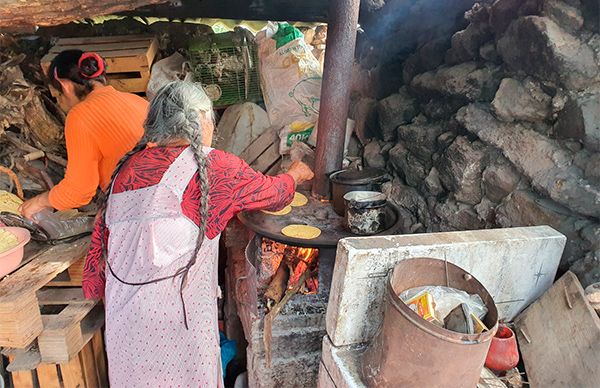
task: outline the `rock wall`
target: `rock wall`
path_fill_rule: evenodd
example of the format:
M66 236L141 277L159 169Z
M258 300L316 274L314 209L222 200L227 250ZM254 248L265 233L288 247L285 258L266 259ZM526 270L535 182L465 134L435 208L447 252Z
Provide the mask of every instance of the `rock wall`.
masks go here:
M357 54L361 67L356 67L363 85L357 87L350 114L356 121L357 137L363 144L363 164L389 169L395 179L384 188L390 197L402 209L405 233L411 233L538 225L550 225L569 237L560 270L573 269L584 285L600 280L600 46L598 2L594 0L497 0L474 4L455 25L454 33L448 33L446 24L441 30L446 34L428 34L431 40L416 39L416 48L409 53L404 49L387 53L386 58L396 58L396 65L376 65L366 44ZM390 47L378 30L370 37L367 23L363 39L374 45L381 38L380 47ZM391 91L386 79L399 81ZM378 12L385 12L390 2ZM366 88L364 79L372 81Z

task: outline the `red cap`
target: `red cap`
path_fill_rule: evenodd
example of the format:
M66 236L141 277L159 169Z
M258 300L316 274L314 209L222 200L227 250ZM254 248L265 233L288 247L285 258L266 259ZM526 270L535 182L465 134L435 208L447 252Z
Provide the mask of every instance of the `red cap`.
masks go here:
M78 62L79 71L81 76L88 79L95 78L99 76L104 72L105 68L104 60L97 53L93 52L88 52L83 54L80 58ZM98 64L98 70L94 73L91 75L87 75L81 72L81 66L83 61L88 58L95 58Z

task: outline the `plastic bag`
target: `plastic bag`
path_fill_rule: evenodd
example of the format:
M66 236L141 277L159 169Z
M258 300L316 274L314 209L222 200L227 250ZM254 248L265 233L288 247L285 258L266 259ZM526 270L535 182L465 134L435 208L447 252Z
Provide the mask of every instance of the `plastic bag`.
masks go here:
M268 114L272 125L282 128L288 126L286 133L308 140L312 131L307 132L317 121L319 110L322 72L319 63L312 53L312 48L307 45L299 31L285 23L277 25L270 22L265 29L257 34L258 54L261 67L260 76L263 95ZM282 142L284 152L288 150L288 136ZM302 135L295 132L298 128L303 128Z
M65 238L93 231L95 219L93 217L79 216L77 211L53 212L49 210L44 210L33 215L33 221L37 223L42 229L48 233L49 237L53 240Z
M469 307L470 312L474 314L480 319L484 318L488 310L480 296L476 294L468 294L467 292L450 287L438 286L424 286L409 289L401 292L399 296L402 301L406 302L425 292L429 292L433 297L435 304L435 314L438 321L443 322L445 317L457 306L464 303Z
M150 78L147 86L146 95L148 100L152 100L160 88L170 82L185 78L187 72L185 58L176 51L174 54L166 58L157 61L152 67Z

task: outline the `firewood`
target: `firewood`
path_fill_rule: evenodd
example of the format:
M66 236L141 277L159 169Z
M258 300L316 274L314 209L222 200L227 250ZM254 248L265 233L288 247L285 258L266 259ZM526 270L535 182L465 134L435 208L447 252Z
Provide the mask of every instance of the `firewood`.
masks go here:
M288 266L282 263L279 267L275 274L264 295L267 300L271 300L276 303L280 302L285 292L289 276Z
M292 289L288 289L281 301L274 306L269 313L265 315L264 321L263 342L265 349L265 358L267 367L270 367L271 363L272 324L276 317L287 303L300 289L304 284L310 271L305 271L302 275L299 281Z

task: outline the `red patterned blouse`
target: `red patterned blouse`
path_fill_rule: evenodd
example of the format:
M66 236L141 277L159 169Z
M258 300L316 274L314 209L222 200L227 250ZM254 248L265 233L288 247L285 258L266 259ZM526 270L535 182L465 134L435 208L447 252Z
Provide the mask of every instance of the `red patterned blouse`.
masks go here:
M258 209L279 210L292 201L295 190L295 182L290 175L284 174L274 177L266 176L253 170L241 159L231 154L214 149L208 156L208 176L210 185L209 202L209 215L206 236L211 239L220 234L225 228L228 222L239 212ZM112 192L116 193L144 188L158 184L166 170L186 147L155 147L149 148L134 155L125 163L115 181ZM83 276L83 291L86 298L100 298L104 296L105 276L105 264L102 251L103 241L107 244L109 232L101 220L97 220L92 236L90 249L87 256ZM181 204L184 214L198 225L200 220L199 212L200 198L199 176L197 172L185 190Z

